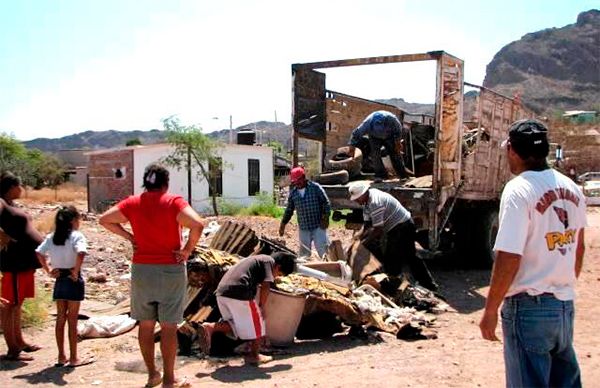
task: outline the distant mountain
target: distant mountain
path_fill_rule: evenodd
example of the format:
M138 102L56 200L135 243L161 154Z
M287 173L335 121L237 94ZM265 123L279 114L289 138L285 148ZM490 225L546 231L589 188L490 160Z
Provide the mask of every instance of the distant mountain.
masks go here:
M392 98L390 99L378 99L374 101L395 106L403 110L408 113L417 114L426 114L433 115L435 112L435 104L408 103L402 98Z
M48 138L38 138L22 143L28 148L36 148L43 151L53 153L61 150L84 149L89 149L91 150L124 147L129 140L139 139L143 145L160 143L165 141L165 132L157 129L146 131L118 131L114 130L102 131L87 131L59 138L52 139ZM233 129L235 142L237 132L244 130L252 130L256 129L257 133L256 137L256 141L266 143L272 140L280 142L286 147L291 148L291 126L284 123L277 122L260 121L256 123L250 123ZM229 142L229 130L224 129L219 131L208 133L211 138L217 139L226 143Z
M284 148L291 149L291 126L282 122L258 121L260 122L246 124L234 129L233 130L233 140L236 141L238 132L240 131L249 130L256 131L256 143L266 143L270 141L276 141L284 145ZM229 143L230 129L222 129L224 130L215 131L207 134L212 138L217 139L225 143Z
M497 53L487 67L484 85L509 96L518 94L524 103L539 113L551 113L556 111L600 109L600 11L595 9L578 14L576 23L560 28L551 28L527 34L520 39L505 46Z
M28 148L36 148L46 152L55 152L60 150L75 149L102 149L123 146L130 140L135 139L139 139L142 144L153 144L162 142L165 136L164 131L155 129L147 131L142 131L138 130L132 131L119 131L115 130L101 131L87 131L59 138L52 139L46 138L37 138L33 140L22 142Z

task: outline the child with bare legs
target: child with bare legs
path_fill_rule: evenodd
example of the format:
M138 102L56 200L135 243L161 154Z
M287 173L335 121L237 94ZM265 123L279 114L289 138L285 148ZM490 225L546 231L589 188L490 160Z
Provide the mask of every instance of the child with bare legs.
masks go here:
M242 260L231 268L227 272L221 280L216 291L217 301L223 320L216 323L204 323L199 330L202 350L208 355L210 351L210 347L212 336L216 331L245 340L251 341L250 355L245 358L246 363L255 366L271 361L272 357L260 354L261 339L266 335L264 308L266 304L271 284L276 277L292 273L295 268L295 256L289 253L277 252L271 256L263 255L251 256ZM259 284L261 289L258 298L256 298Z
M55 220L55 231L47 236L43 242L37 249L38 258L44 270L52 277L56 279L53 293L53 297L57 305L57 318L55 330L56 341L58 349L58 357L56 367L68 366L75 367L86 365L94 361L93 357L79 358L77 350L77 323L80 305L85 293L85 286L81 273L81 267L87 251L87 243L83 234L78 231L81 216L74 206L63 207L57 212ZM68 336L70 355L67 360L64 343L64 337L65 326L68 326Z

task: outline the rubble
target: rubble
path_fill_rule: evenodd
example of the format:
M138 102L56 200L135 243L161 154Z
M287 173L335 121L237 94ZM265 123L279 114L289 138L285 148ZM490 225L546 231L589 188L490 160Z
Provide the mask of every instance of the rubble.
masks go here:
M358 241L353 241L346 253L341 248L341 241L335 251L335 257L348 258L347 266L352 270L352 283L335 283L296 273L276 279L275 288L280 291L294 295L305 295L307 299L299 330L312 336L325 337L335 332L338 321L352 328L372 328L392 334L404 339L423 339L436 337L434 327L435 315L428 312L443 312L443 302L432 293L403 279L390 279L386 274L377 274L382 264ZM188 274L190 285L185 315L187 321L180 329L180 335L187 337L186 342L192 342L197 335L195 329L203 322L219 320L214 293L219 281L230 266L236 263L241 257L234 252L249 251L248 241L256 242L251 254L264 253L280 250L291 251L274 239L258 235L246 225L228 220L216 233L210 243L210 247L198 246L193 258L188 265ZM343 270L338 262L312 262L306 263L341 279ZM230 249L230 252L222 251L215 247ZM328 333L319 332L321 327ZM321 325L328 320L330 325Z

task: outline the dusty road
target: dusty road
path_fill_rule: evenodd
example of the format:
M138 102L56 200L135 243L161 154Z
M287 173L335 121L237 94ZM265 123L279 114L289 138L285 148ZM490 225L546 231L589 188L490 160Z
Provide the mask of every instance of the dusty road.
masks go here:
M438 269L436 275L450 304L455 311L439 316L439 339L406 343L386 335L368 340L351 338L344 335L321 341L300 342L276 357L274 362L260 368L244 367L240 359L216 360L202 360L191 358L178 358L178 374L187 376L194 386L214 387L240 384L251 387L307 387L366 387L375 385L389 387L475 387L504 387L504 373L501 344L482 341L477 324L479 320L490 275L485 271L450 271ZM36 360L29 363L2 362L0 369L0 387L12 387L33 384L39 387L59 385L90 386L141 387L145 382L144 368L137 347L135 331L113 339L87 340L80 343L80 351L95 353L99 360L94 364L76 369L54 368L55 350L53 331L54 322L50 320L42 330L28 330L27 334L45 347L35 354ZM600 207L588 210L590 226L586 232L587 248L583 273L577 287L575 342L585 386L595 386L600 379L600 338L597 321L600 314ZM94 287L95 295L90 301L106 298L108 302L114 303L114 291L104 290L99 285ZM119 289L123 287L114 281L112 288ZM0 350L3 354L7 348L2 341Z

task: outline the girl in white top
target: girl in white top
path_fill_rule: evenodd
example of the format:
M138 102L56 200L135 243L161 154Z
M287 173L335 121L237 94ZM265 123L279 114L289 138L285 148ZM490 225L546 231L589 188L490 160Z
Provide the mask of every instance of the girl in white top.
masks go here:
M52 277L56 279L54 288L53 297L57 305L56 338L58 349L58 360L55 366L66 366L75 367L85 365L93 362L93 358L89 357L82 359L77 356L77 322L80 305L85 293L85 286L81 273L81 268L84 258L87 253L87 243L83 234L78 231L80 224L80 214L74 206L62 207L57 213L55 220L55 231L47 236L43 242L37 249L38 258L44 270ZM64 346L64 330L67 322L70 352L70 356L67 361Z

